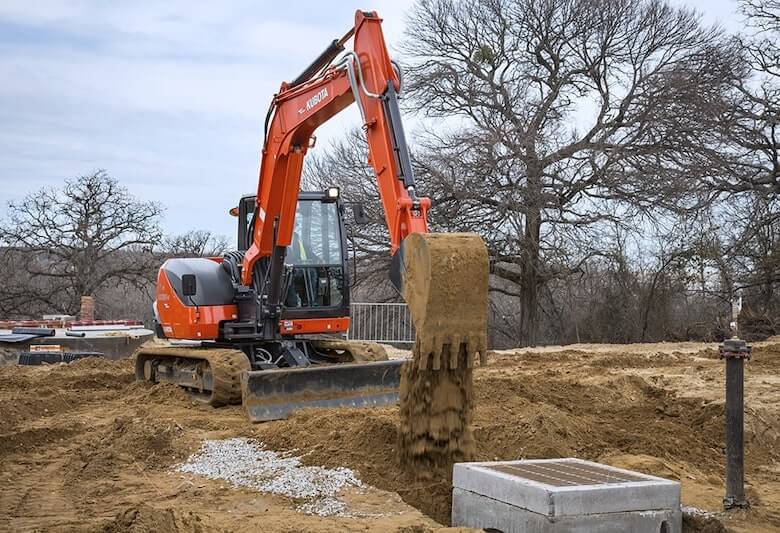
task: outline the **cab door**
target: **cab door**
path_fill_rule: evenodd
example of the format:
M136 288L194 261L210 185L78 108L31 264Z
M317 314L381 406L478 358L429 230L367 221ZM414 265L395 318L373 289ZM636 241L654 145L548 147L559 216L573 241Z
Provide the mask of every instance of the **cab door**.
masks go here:
M283 318L316 318L348 316L349 300L346 261L346 243L340 202L327 199L319 193L302 193L298 201L292 241L286 252L286 289L283 295Z

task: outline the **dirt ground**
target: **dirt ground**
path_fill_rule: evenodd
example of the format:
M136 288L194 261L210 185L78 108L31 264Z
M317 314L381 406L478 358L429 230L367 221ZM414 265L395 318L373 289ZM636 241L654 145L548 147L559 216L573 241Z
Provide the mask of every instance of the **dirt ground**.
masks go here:
M0 366L0 531L278 531L282 532L373 531L428 533L448 523L450 485L444 474L418 477L401 469L395 454L398 408L371 410L315 410L302 412L287 421L251 425L239 407L215 409L192 402L184 392L170 385L151 386L133 382L130 363L87 359L68 365L45 367ZM727 514L720 512L723 493L723 365L713 344L582 345L490 353L489 365L475 370L477 460L566 457L592 459L682 481L684 505L712 513L709 519L696 512L686 516L687 531L775 531L780 529L780 339L754 345L754 358L746 367L746 473L751 510ZM294 501L176 472L172 469L200 447L202 440L250 436L277 450L296 449L308 464L351 467L371 489L351 491L343 497L360 518L307 516L296 511Z

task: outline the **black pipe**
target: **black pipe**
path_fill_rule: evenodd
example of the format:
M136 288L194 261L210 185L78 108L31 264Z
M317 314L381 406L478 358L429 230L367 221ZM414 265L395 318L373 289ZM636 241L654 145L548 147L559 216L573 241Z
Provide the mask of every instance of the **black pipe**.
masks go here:
M745 341L737 339L729 339L722 344L720 349L721 357L726 360L726 404L725 408L726 466L726 494L723 501L724 509L745 508L749 506L744 494L744 361L750 357L751 350Z
M50 328L26 327L16 327L12 329L12 334L23 334L41 336L46 337L50 337L55 336L55 330Z

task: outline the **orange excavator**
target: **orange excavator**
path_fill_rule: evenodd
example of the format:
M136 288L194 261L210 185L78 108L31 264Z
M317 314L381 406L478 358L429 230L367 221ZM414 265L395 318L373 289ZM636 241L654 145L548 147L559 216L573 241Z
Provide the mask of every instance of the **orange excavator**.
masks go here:
M219 257L168 259L159 270L154 307L157 336L171 342L142 347L136 354L136 377L141 380L174 382L214 406L243 402L251 420L259 421L283 418L300 407L381 405L397 401L401 361L388 361L381 346L344 339L349 326L349 277L343 215L345 210L337 187L318 192L300 192L300 178L306 152L313 147L315 129L354 102L359 109L388 227L392 257L390 279L408 304L417 335L418 365L429 369L450 368L460 352L469 352L468 362L485 351L488 263L484 243L476 234L428 234L427 214L432 201L418 195L398 103L402 82L401 68L389 57L377 13L357 11L353 28L329 46L295 81L282 83L267 113L257 194L245 195L231 212L238 220L238 250ZM344 46L352 38L352 51Z

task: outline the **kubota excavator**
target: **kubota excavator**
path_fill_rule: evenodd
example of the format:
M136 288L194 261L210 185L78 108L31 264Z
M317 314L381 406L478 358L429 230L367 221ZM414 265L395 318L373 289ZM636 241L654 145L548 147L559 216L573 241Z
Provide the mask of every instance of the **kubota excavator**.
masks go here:
M243 402L252 421L282 419L301 407L381 405L397 401L401 361L387 361L378 345L347 341L342 337L349 327L349 282L342 202L337 188L316 192L300 192L300 178L305 154L312 145L314 129L354 102L359 108L390 236L391 280L408 304L416 332L420 366L435 369L457 366L457 353L468 352L468 364L485 351L488 263L484 243L475 233L428 234L427 217L430 199L418 196L398 104L402 83L401 69L389 56L377 13L357 11L353 28L327 48L295 81L282 83L267 113L257 193L243 197L231 213L238 217L238 250L219 257L168 259L159 270L154 307L157 335L172 341L170 346L145 346L136 353L136 377L143 380L175 382L214 406ZM344 44L352 37L353 50L346 50Z

